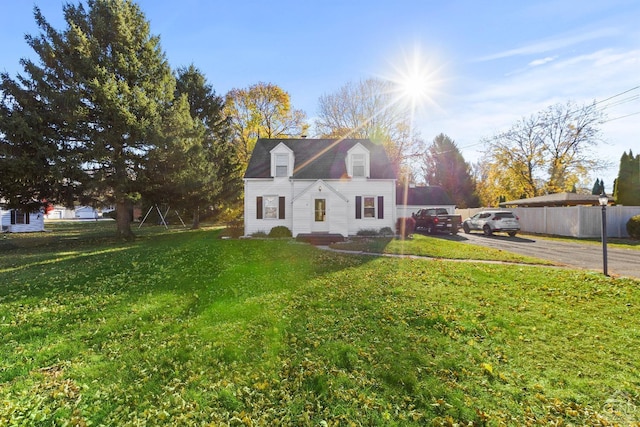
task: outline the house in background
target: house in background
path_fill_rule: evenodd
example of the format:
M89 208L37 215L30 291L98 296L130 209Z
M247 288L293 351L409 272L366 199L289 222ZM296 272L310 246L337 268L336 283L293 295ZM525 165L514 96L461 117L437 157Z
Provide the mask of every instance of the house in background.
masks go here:
M261 232L269 233L273 227L282 226L289 228L294 236L318 234L347 236L357 234L359 230L380 229L386 227L394 229L396 217L396 175L384 148L366 139L259 139L252 153L244 178L244 211L245 235Z
M455 214L455 204L445 190L439 186L416 186L411 184L406 186L399 186L396 194L397 218L410 217L420 209L429 208L446 208L449 214Z
M2 232L10 232L14 233L23 232L34 232L45 231L44 226L44 215L42 211L34 212L29 212L18 209L14 209L4 210L0 208L0 220Z

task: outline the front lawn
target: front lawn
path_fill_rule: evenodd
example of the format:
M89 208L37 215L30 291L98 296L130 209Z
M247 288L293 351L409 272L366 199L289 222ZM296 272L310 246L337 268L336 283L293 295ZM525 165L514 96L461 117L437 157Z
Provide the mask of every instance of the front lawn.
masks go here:
M467 260L477 260L532 264L553 265L553 262L487 247L480 248L475 245L462 244L453 240L415 234L409 239L405 240L379 237L365 238L355 237L347 241L331 245L333 249L374 253L423 256L433 258Z
M95 228L90 238L53 228L47 235L7 236L0 248L0 425L371 425L612 425L632 425L640 419L640 369L636 345L640 337L640 281L613 279L589 272L514 265L473 264L433 260L373 258L328 252L289 240L220 240L217 230L186 231L149 228L133 243L116 242Z

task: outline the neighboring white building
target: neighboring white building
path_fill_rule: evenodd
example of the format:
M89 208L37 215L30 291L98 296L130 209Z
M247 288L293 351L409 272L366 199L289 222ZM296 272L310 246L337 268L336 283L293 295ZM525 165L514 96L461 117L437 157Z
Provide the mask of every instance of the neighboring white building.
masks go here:
M365 139L259 139L252 153L244 179L245 200L244 207L245 236L261 231L267 233L275 226L287 226L294 236L312 234L338 234L344 237L357 234L360 230L379 230L384 227L395 228L396 214L396 175L383 147Z
M420 209L435 208L446 208L449 214L455 214L455 210L456 206L447 193L441 186L419 186L411 185L407 187L402 187L397 190L397 197L396 201L397 209L397 217L410 217Z
M0 220L2 232L11 232L15 233L22 232L34 232L45 231L44 226L44 214L40 211L32 213L17 209L4 210L0 209Z

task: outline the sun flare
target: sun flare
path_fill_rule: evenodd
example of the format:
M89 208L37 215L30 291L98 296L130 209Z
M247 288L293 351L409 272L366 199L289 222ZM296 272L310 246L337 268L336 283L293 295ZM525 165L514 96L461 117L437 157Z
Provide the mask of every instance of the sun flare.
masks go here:
M404 54L401 60L396 64L392 64L393 72L387 79L391 81L394 85L398 103L403 102L408 103L412 110L416 110L428 104L437 105L434 98L439 90L442 83L442 79L440 75L441 67L426 59L419 48L417 46L410 55Z

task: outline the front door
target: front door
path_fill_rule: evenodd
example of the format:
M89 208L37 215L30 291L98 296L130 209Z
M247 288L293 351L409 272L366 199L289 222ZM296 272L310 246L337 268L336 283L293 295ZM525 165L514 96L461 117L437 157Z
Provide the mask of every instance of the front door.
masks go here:
M312 232L329 232L329 227L327 215L327 198L314 198L313 209L313 217Z

